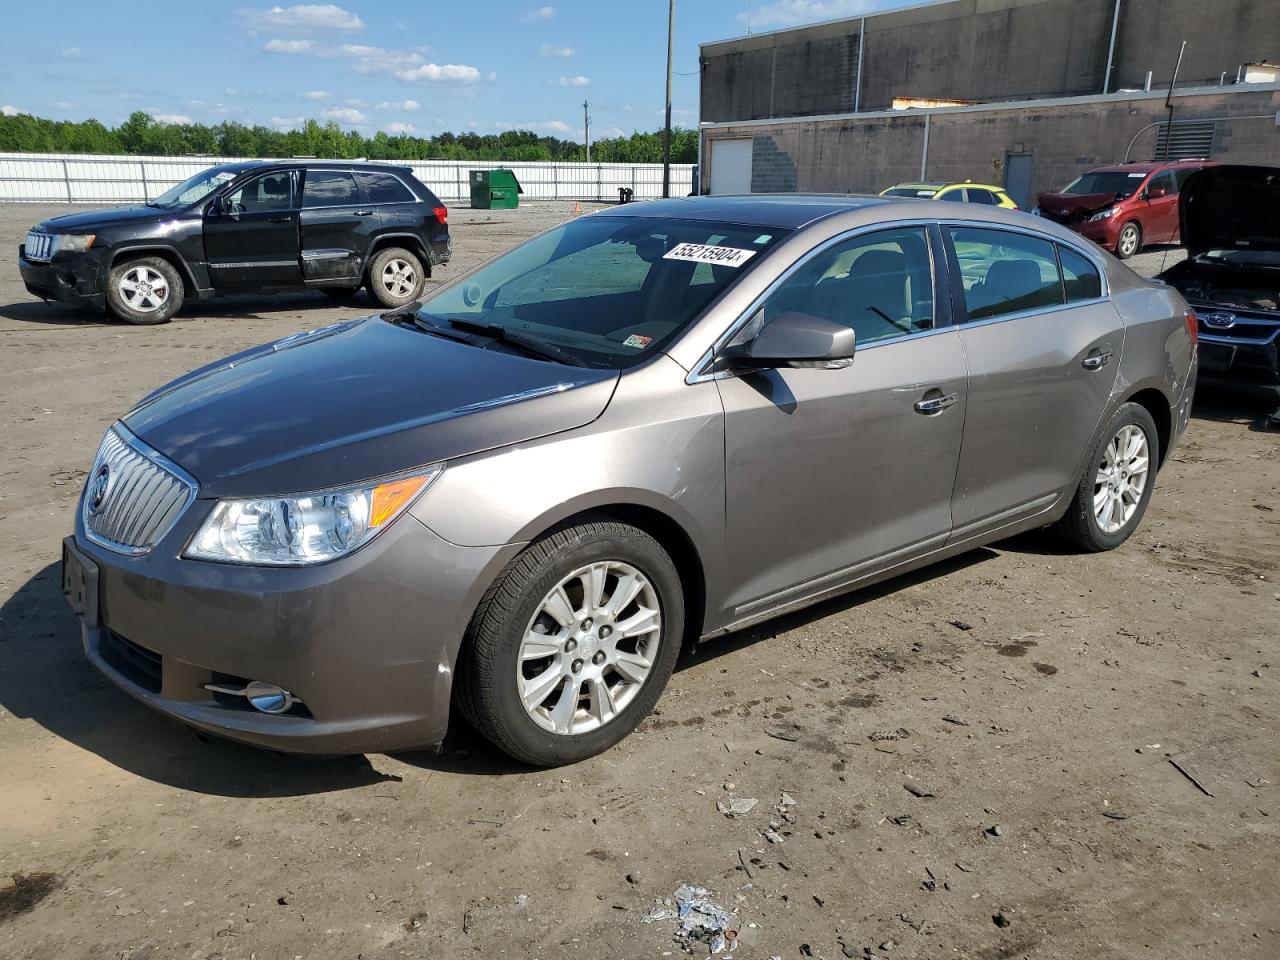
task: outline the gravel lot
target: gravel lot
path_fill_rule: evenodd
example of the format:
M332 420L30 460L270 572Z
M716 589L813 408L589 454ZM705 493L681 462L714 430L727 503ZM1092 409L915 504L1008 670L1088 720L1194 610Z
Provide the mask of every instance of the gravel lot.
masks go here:
M189 368L262 341L373 310L368 300L336 308L318 293L195 303L164 328L132 328L31 301L17 277L16 248L29 224L67 207L8 206L0 208L0 671L0 874L0 953L5 958L366 958L414 957L633 958L679 955L674 921L641 922L656 900L691 880L740 917L739 958L877 956L897 958L1269 958L1280 956L1280 695L1280 443L1256 426L1263 404L1204 392L1187 437L1163 472L1142 530L1119 551L1089 557L1064 551L1045 536L1026 536L707 645L686 659L654 716L616 750L573 768L537 773L513 765L459 725L444 753L309 762L198 740L121 695L82 661L77 628L58 591L59 544L103 429L138 396ZM565 203L512 211L454 211L455 272L573 212ZM759 799L753 811L730 819L716 809L728 797ZM1150 273L1178 253L1160 250L1133 262ZM761 836L774 823L781 846Z

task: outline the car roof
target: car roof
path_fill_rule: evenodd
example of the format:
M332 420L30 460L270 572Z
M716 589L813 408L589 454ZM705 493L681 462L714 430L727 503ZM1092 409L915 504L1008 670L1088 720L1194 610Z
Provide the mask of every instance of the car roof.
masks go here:
M609 208L594 215L722 221L754 226L795 229L829 216L894 202L897 198L862 195L782 194L776 195L708 196L688 197L649 201Z
M326 169L392 171L399 173L413 172L408 164L398 164L390 162L358 160L328 160L305 158L275 158L243 161L216 166L212 168L233 173L241 173L253 170L278 169Z
M895 184L886 189L912 189L940 191L944 189L956 187L974 187L1003 193L1004 188L991 184L969 181L948 181L946 182L910 182Z
M1145 173L1163 169L1172 168L1197 167L1206 165L1207 161L1201 160L1186 160L1182 161L1136 162L1124 164L1109 165L1092 168L1086 172L1093 173L1117 172L1134 173Z

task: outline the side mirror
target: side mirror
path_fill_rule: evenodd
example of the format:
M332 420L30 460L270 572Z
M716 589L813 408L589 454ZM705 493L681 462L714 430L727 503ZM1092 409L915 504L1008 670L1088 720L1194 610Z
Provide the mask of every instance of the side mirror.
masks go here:
M854 356L856 335L850 327L828 319L794 311L787 311L765 324L753 340L741 346L728 349L722 354L732 367L747 369L764 369L782 367L808 367L837 368L850 365Z
M1160 199L1168 195L1167 188L1160 186L1148 188L1147 197L1150 200Z

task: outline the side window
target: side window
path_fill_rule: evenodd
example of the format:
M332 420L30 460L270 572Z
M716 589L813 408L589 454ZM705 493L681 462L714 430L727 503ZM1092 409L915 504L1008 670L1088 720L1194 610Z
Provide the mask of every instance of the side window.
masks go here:
M303 208L359 204L355 181L350 173L341 171L307 170L303 192Z
M955 188L946 191L936 198L948 202L965 202L965 192L963 188Z
M1193 175L1204 168L1186 167L1173 171L1175 182L1176 191L1180 192L1186 181Z
M292 177L289 172L268 174L252 179L228 195L226 199L229 209L236 213L249 213L286 210L292 208Z
M412 202L417 199L412 193L399 179L392 175L383 173L361 173L357 175L369 202L374 204Z
M927 231L923 226L882 231L853 238L815 256L792 275L770 297L765 305L765 323L784 312L799 312L839 322L855 330L858 343L874 342L934 328L935 323L931 259Z
M991 191L984 189L971 187L967 189L969 201L980 204L991 205L995 205L999 202L996 197Z
M1149 182L1147 188L1148 192L1158 188L1163 188L1168 196L1176 192L1173 175L1171 171L1165 171L1154 176Z
M950 228L949 232L960 266L967 312L971 321L1059 305L1064 302L1054 245L1049 241L1017 233L979 228Z
M1096 267L1085 257L1066 247L1058 246L1067 303L1096 299L1101 296L1102 287L1100 275Z

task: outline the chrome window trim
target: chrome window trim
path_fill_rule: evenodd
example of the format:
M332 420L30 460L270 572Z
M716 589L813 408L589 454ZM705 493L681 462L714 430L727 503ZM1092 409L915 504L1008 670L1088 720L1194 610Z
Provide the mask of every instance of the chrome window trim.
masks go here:
M85 538L91 542L119 554L136 557L148 554L164 539L195 501L199 488L199 483L192 475L133 434L122 421L115 421L106 432L115 432L119 439L136 453L170 474L186 487L186 495L169 528L163 531L152 544L137 547L119 543L94 532L89 523L88 482L81 496L78 511ZM102 443L88 477L90 483L96 477L102 462Z
M726 329L699 358L685 378L685 382L689 385L736 376L732 371L709 372L705 369L714 359L715 354L747 324L770 296L799 269L832 247L866 234L899 229L920 228L925 231L928 245L934 297L934 319L936 324L938 316L937 292L938 288L937 257L929 227L934 221L924 219L879 223L857 227L829 238L811 249L785 269ZM929 330L873 342L862 349L869 349L877 343L891 344L952 328L954 323L943 327L936 326Z
M1037 239L1064 246L1081 255L1094 265L1098 271L1102 282L1102 294L1096 300L1110 300L1109 280L1105 262L1101 260L1096 249L1091 245L1087 246L1030 228L989 221L970 221L946 219L937 221L939 226L944 229L952 227L992 230L1022 234ZM1073 301L1070 306L1095 301ZM1060 277L1062 271L1059 264Z
M367 173L374 172L383 173L396 179L409 192L413 199L405 201L397 201L377 202L370 200L367 205L377 208L396 205L406 205L421 204L425 205L426 201L418 197L415 191L409 187L399 175L382 171L363 171L347 170L336 168L314 168L319 172L334 172L351 174L359 192L359 182L355 180L355 175L362 172ZM305 198L305 175L311 168L296 168L301 170L304 174L302 186L299 192L300 202L299 210L335 209L365 206L363 202L329 205L305 206L300 204Z

